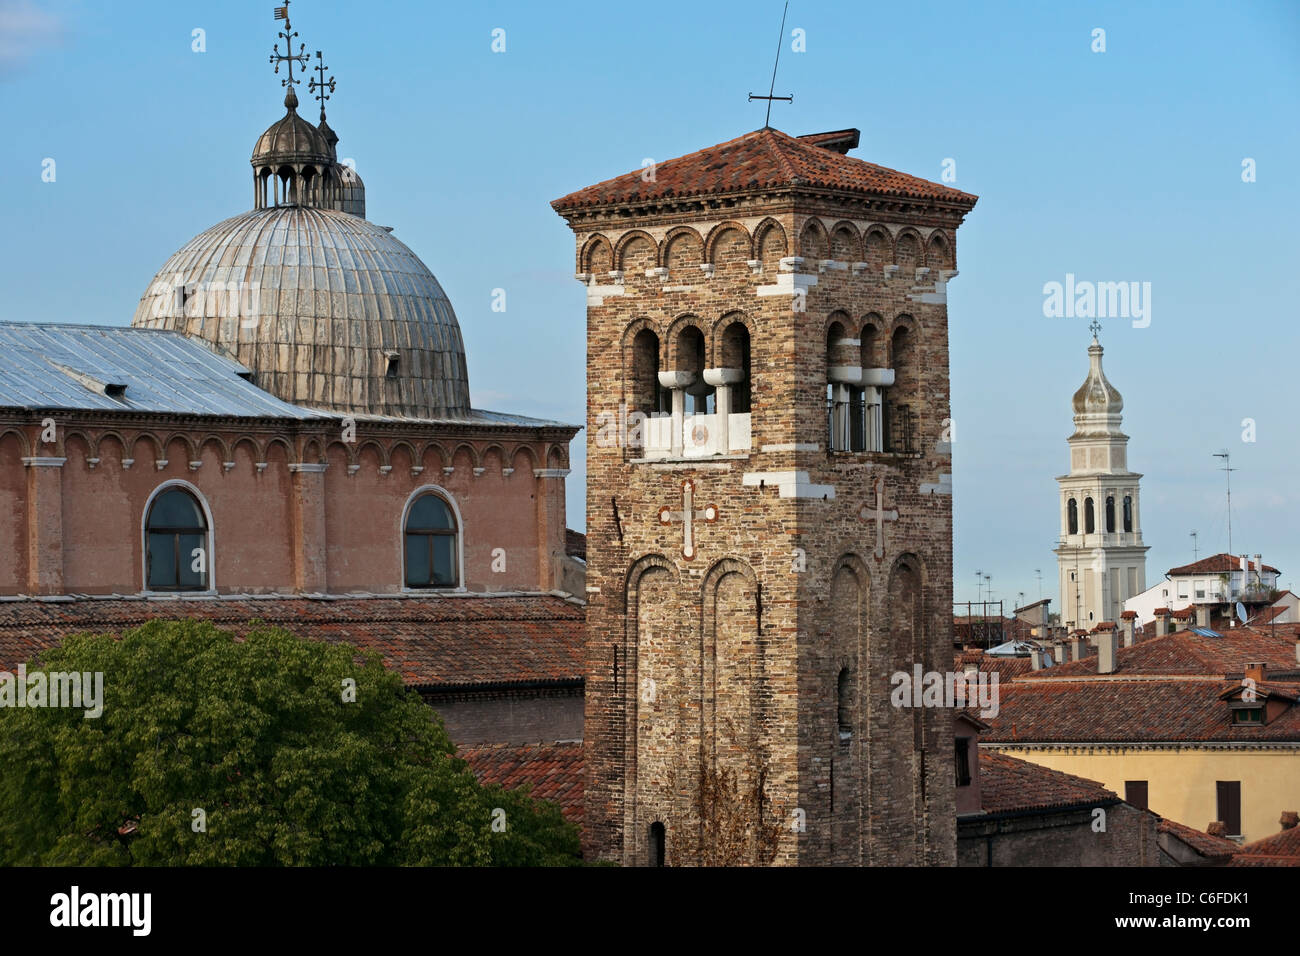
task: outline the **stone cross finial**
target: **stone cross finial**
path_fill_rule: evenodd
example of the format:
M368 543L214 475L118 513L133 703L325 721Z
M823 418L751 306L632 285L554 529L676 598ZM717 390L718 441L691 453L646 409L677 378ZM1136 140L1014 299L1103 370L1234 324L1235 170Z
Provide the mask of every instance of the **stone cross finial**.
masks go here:
M327 82L324 75L327 69L324 65L321 51L316 51L317 65L314 69L319 74L319 80L312 77L309 81L309 92L313 93L320 102L321 119L325 120L325 101L331 97L327 94L334 92L336 83L335 78L331 75Z

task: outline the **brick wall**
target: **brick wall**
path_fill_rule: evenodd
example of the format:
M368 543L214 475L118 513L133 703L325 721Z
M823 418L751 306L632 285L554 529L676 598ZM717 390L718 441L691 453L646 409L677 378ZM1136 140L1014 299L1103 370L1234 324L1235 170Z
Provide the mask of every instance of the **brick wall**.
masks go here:
M952 501L947 493L949 393L946 301L934 278L952 267L958 213L786 195L736 200L722 217L671 204L632 215L625 209L567 214L577 236L578 271L588 289L588 599L585 854L643 865L651 824L667 828L667 862L953 864L955 840L950 712L891 708L889 675L921 662L926 670L951 668ZM660 371L689 369L691 325L705 341L704 368L726 368L737 322L750 332L751 449L706 460L639 461L645 450L610 443L610 423L626 402L634 412L646 389L633 340L647 329L658 337ZM837 321L855 339L870 325L878 337L873 367L899 343L899 383L891 397L917 415L915 454L827 453L827 331ZM693 511L716 506L716 520L693 518L694 553L684 551L684 484L692 483ZM884 525L878 552L875 519L863 520L882 479L883 509L899 513ZM848 728L839 730L841 674L846 671Z

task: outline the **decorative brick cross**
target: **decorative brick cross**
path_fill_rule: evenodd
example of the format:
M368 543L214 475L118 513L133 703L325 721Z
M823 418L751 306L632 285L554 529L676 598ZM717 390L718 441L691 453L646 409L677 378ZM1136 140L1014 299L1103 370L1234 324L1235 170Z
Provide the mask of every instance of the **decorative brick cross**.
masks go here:
M874 551L874 556L877 561L882 561L884 554L884 522L893 522L899 520L899 514L897 510L885 510L883 497L884 487L884 475L875 477L875 489L876 499L874 509L869 505L862 508L859 514L861 518L869 521L874 519L876 524L876 545Z
M677 521L683 522L683 544L681 552L686 561L693 560L695 555L693 525L694 520L701 520L711 523L718 519L718 508L714 505L709 505L700 510L694 510L693 502L695 487L693 480L687 479L682 482L682 510L674 511L666 506L659 510L659 522L664 525Z

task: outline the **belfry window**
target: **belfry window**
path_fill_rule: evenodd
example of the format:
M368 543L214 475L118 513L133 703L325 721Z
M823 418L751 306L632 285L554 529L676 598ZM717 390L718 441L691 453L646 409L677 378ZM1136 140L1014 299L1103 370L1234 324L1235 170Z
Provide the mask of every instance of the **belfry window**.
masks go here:
M459 550L458 529L455 516L447 502L438 494L430 492L420 496L409 508L404 531L405 585L409 588L443 588L456 587L459 582Z
M179 486L162 491L151 503L146 521L146 589L160 591L207 590L211 558L208 541L208 525L202 509L193 495Z
M1125 496L1123 500L1123 528L1124 532L1132 532L1133 528L1133 519L1132 500L1131 496Z
M1077 501L1071 497L1068 502L1067 510L1068 514L1068 533L1072 535L1078 534L1078 508Z
M1089 497L1085 499L1085 533L1091 534L1095 532L1095 512L1093 499Z
M1115 501L1113 496L1106 497L1105 512L1105 529L1107 533L1113 533L1115 530Z

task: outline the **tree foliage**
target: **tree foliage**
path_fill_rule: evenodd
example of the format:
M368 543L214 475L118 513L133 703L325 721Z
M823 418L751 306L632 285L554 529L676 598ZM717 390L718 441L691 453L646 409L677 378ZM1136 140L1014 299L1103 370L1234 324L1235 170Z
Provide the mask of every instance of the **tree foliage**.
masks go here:
M304 640L280 629L258 628L239 640L204 621L154 621L121 636L74 636L42 655L41 670L103 673L103 713L89 720L79 708L0 708L0 860L3 865L554 865L578 862L578 833L553 804L534 801L525 793L480 785L466 763L457 758L437 715L373 654L361 658L351 646ZM355 700L345 701L348 678L355 681Z

